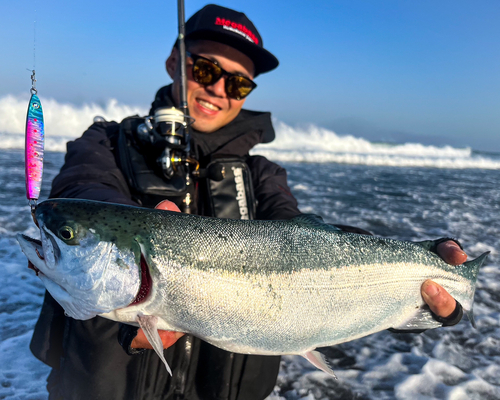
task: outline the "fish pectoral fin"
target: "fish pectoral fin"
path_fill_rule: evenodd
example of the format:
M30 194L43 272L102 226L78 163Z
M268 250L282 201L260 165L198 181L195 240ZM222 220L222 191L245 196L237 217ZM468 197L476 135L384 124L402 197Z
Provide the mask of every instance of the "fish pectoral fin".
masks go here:
M146 337L149 342L164 364L169 374L172 376L172 372L164 356L163 350L163 344L157 329L158 321L158 317L150 315L137 315L137 321L142 330L143 330Z
M323 371L337 379L337 378L334 372L330 367L327 362L325 356L319 352L315 350L313 350L301 355L305 358L312 364L317 368Z

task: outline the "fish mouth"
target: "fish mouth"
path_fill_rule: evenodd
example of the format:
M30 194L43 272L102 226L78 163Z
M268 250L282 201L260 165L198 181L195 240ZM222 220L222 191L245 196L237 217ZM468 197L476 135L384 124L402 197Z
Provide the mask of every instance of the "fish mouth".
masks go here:
M34 251L34 252L38 258L44 262L45 262L45 259L43 253L43 248L42 243L40 240L32 238L23 234L21 235L20 235L24 240ZM43 272L38 268L37 267L32 260L28 258L28 268L34 271L38 277L40 273L43 275Z
M38 274L43 274L29 259L28 261L28 268L34 271L35 271L37 277L38 276L40 275Z
M141 251L141 259L140 263L141 271L141 285L137 295L133 302L129 304L129 306L136 305L144 302L148 297L150 293L152 286L152 279L150 274L149 267Z
M18 234L18 241L23 251L28 259L28 268L35 271L36 275L44 277L46 276L43 272L44 267L46 267L46 261L41 240L32 238L23 234ZM150 295L152 287L152 279L149 267L143 253L141 252L140 264L141 274L141 285L135 298L129 306L137 305L146 301Z

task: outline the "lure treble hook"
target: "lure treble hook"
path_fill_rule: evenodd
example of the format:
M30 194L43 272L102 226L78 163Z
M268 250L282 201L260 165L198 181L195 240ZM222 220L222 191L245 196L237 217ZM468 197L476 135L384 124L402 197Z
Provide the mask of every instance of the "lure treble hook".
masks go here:
M36 83L37 79L36 81L35 74L35 69L31 70L32 74L31 76L32 86L30 90L30 92L33 96L33 94L37 94Z

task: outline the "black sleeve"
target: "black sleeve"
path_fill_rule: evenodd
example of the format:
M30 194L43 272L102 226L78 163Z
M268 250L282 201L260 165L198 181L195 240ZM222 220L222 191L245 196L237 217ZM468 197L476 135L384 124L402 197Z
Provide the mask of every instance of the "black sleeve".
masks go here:
M457 239L451 238L439 238L441 239L433 240L428 240L419 242L415 242L418 244L425 248L425 249L434 253L437 254L437 246L444 242L451 241L455 242L463 251L463 247L462 245Z
M139 328L134 326L129 325L120 323L119 325L118 338L119 343L128 355L133 355L145 353L145 349L136 349L131 347L132 341L137 335Z
M63 354L63 339L65 323L65 319L64 312L61 306L54 300L50 294L46 291L41 311L35 326L34 331L30 345L30 350L36 358L53 368L59 368L61 358Z
M252 173L252 180L255 196L257 203L257 212L256 219L265 220L289 219L301 214L298 208L297 201L291 193L287 183L287 177L286 170L274 163L261 156L253 156L248 158L247 163Z
M117 165L113 150L114 143L118 135L119 124L115 122L94 123L79 139L68 143L64 164L60 172L53 181L50 197L78 198L134 205L138 205L131 200L131 195L123 175Z

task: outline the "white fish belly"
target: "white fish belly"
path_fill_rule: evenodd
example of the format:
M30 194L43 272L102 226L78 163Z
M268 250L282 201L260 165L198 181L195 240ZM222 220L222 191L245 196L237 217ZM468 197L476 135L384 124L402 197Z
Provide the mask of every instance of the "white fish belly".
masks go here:
M299 354L317 347L332 345L368 335L387 328L400 326L412 318L423 304L419 289L425 279L431 278L447 287L450 292L463 295L470 285L464 278L437 268L419 264L400 263L387 265L376 264L351 267L315 270L307 269L289 273L249 274L220 270L204 271L188 268L175 268L165 272L166 278L159 289L165 302L163 306L167 313L164 318L168 323L229 351L244 353L273 354Z

